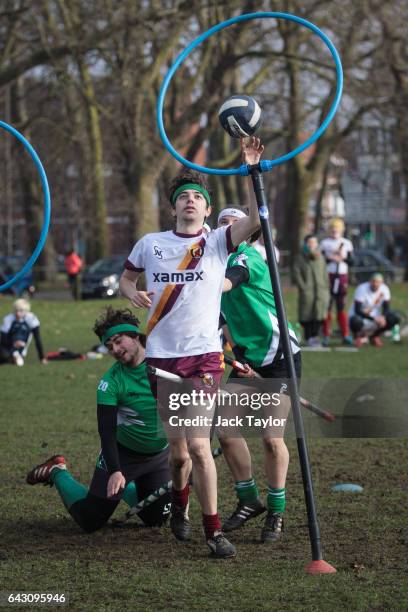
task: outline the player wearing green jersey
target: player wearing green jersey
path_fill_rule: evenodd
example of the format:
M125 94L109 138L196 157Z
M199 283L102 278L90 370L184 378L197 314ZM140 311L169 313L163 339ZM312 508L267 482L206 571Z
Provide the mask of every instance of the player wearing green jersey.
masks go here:
M161 427L161 422L157 415L156 402L151 392L146 370L144 338L139 328L139 321L128 309L116 310L109 307L104 315L95 323L94 330L116 361L100 380L97 391L97 417L102 449L98 457L92 481L89 489L76 481L67 469L63 455L56 455L31 470L27 476L27 483L32 485L42 483L55 486L71 516L88 533L98 530L107 522L122 498L132 506L169 481L171 477L168 465L168 444ZM142 510L139 516L147 526L161 526L170 514L170 493L166 494Z
M290 405L289 398L285 393L288 387L284 380L287 376L286 365L283 356L275 304L268 267L258 252L247 243L242 243L236 252L229 257L221 306L222 314L226 322L236 358L247 365L248 377L256 376L267 379L276 379L277 389L280 394L281 411L287 415ZM234 477L238 501L237 508L222 526L226 532L239 528L248 520L264 512L265 508L260 498L252 472L249 449L243 438L220 432L220 441L225 457ZM285 486L289 460L289 454L283 436L276 437L276 431L265 429L262 437L265 455L265 468L268 484L267 507L268 512L261 534L261 542L273 542L280 537L283 526L283 515L286 503ZM299 378L301 373L300 345L290 324L289 333L296 371ZM219 225L233 224L242 214L242 210L229 207L228 213L221 211L218 221ZM232 377L243 375L233 371Z

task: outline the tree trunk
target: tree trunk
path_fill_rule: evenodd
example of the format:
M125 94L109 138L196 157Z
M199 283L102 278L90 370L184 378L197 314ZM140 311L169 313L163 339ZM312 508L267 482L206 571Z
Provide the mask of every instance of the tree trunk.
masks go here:
M103 144L98 111L94 88L87 66L82 60L78 60L78 64L80 72L86 107L87 125L87 130L90 143L89 151L90 155L89 163L93 193L90 197L90 205L91 216L87 238L87 260L94 261L107 255L109 251L107 223L107 211L105 195L103 167Z
M29 157L27 152L22 153L22 145L18 142L15 147L17 164L22 188L23 199L22 203L26 232L26 243L28 247L27 259L33 252L39 240L44 218L43 194L40 188L40 180L35 170L33 161ZM55 278L56 268L56 256L52 238L49 233L44 247L35 264L39 268L35 280L51 280ZM29 119L25 105L24 82L22 76L11 87L11 113L13 125L27 124ZM31 144L30 130L26 129L24 135Z

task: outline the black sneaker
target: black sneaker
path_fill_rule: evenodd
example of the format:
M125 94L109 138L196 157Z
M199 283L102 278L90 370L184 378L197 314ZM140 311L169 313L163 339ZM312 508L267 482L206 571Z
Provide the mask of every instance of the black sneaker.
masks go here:
M170 520L170 527L177 540L184 541L188 540L191 532L191 524L188 517L188 508L184 510L173 505L172 508Z
M229 542L222 532L215 532L213 537L207 540L207 544L211 551L213 557L221 558L225 558L234 557L236 554L236 550L234 546Z
M277 541L281 536L284 526L283 517L283 513L277 512L268 511L268 512L261 534L261 541L264 543Z
M266 511L266 508L258 497L255 501L249 502L239 502L235 510L228 519L227 518L222 527L223 531L227 532L235 530L241 527L244 523Z

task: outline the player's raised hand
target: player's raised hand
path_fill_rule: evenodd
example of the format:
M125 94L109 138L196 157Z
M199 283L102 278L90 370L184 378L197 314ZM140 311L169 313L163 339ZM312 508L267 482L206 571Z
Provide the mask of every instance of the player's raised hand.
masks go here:
M126 484L126 481L122 473L120 471L112 473L108 481L107 490L107 497L109 498L116 494L121 490L125 488Z
M246 164L253 165L259 163L261 157L264 150L264 147L261 142L260 138L253 136L246 139L240 139L241 151L242 157L242 161Z
M147 291L136 291L132 297L130 298L132 303L135 307L142 308L151 308L152 304L151 296L153 296L155 292L153 291L145 292Z

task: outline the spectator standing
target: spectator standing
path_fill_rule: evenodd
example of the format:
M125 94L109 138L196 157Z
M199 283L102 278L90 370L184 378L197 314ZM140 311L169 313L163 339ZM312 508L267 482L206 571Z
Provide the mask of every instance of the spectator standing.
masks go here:
M307 345L312 348L317 348L321 346L319 335L321 326L326 317L330 299L329 280L325 260L320 251L317 237L313 235L307 235L304 239L302 251L295 261L293 273L294 281L297 286L299 291L298 300L298 318L304 330L304 334Z
M74 249L67 252L64 261L66 271L72 294L74 300L78 300L80 296L80 273L83 267L83 262L81 258Z

